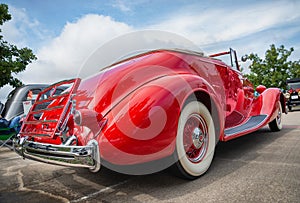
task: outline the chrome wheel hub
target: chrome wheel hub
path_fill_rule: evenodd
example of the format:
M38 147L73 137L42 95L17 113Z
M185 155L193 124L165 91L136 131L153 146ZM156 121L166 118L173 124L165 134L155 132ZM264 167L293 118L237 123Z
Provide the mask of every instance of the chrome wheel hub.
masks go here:
M193 143L194 145L196 149L202 148L201 147L204 141L204 137L203 133L199 127L196 127L193 132L193 137L192 135Z
M279 109L277 117L277 123L280 124L281 123L281 119L282 113L280 109Z
M190 115L186 122L184 127L183 138L184 149L187 157L191 162L196 163L201 162L204 157L207 151L208 147L208 127L206 123L204 118L201 115L197 114L194 114Z

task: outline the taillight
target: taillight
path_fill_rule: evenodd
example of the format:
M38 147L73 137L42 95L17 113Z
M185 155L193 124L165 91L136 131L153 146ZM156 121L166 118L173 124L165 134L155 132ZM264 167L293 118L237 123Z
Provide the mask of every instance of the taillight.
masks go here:
M99 132L100 132L107 122L107 119L103 117L103 115L99 113L89 109L79 109L81 110L76 110L74 114L74 121L76 125L81 126L85 126L89 128L93 132L97 134Z

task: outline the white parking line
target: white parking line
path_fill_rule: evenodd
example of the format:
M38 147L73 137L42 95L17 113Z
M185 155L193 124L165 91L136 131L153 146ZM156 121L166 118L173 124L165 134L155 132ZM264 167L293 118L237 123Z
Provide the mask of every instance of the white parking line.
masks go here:
M129 180L129 179L126 180L110 186L108 186L98 191L82 197L78 199L70 201L71 202L78 202L86 200L95 196L102 193L107 191L124 184L130 181Z
M22 159L22 157L18 156L14 156L16 157L3 158L5 159L1 158L0 157L1 161L12 160L18 159Z

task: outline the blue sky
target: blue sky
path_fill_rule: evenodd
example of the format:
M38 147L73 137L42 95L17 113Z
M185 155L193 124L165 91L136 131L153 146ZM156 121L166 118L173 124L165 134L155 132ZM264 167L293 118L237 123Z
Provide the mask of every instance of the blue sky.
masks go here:
M129 32L147 29L153 29L172 32L191 40L207 54L226 50L231 47L237 50L240 56L248 53L257 53L262 57L271 44L278 46L283 45L287 48L294 47L295 50L290 60L300 60L300 0L268 1L257 1L253 0L237 1L220 1L151 0L136 0L130 1L120 0L105 1L101 0L3 0L1 2L9 5L9 10L13 18L1 28L5 39L10 42L20 47L26 46L32 49L39 59L31 64L26 71L18 75L25 83L52 83L62 79L71 78L92 51L106 42L116 37ZM0 88L0 100L3 101L10 87Z

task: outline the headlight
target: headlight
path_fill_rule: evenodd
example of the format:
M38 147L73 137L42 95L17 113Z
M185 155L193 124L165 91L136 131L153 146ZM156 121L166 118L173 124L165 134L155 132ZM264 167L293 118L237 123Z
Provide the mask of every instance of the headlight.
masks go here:
M300 98L300 91L298 91L298 95Z
M285 96L285 98L289 99L290 98L290 94L288 93L287 93L283 96Z

